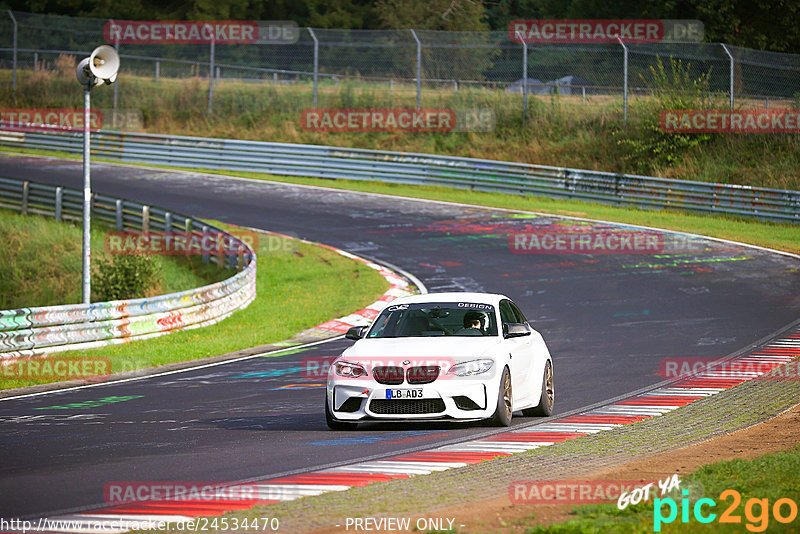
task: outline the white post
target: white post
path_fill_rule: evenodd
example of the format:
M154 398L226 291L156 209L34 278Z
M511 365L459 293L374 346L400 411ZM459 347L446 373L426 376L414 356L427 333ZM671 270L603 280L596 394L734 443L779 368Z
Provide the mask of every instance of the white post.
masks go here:
M624 122L627 122L628 110L628 49L619 36L616 36L617 40L623 48L624 52L624 79L623 98L624 118Z
M213 107L213 97L214 77L215 55L215 39L214 30L215 29L211 28L211 34L212 36L210 46L209 76L208 110L208 114L211 115Z
M416 88L417 92L416 99L416 108L420 110L421 104L421 43L416 34L415 29L410 29L412 35L415 40L417 45L416 82Z
M91 255L90 248L91 198L90 159L90 94L91 84L86 84L84 88L84 130L83 165L84 186L83 205L83 238L82 246L83 250L82 259L82 300L85 305L91 303Z
M526 118L527 108L527 99L528 95L527 86L527 82L528 78L527 71L528 62L527 57L527 44L524 39L522 34L519 32L516 33L521 42L523 46L523 82L522 86L523 92L523 122Z
M734 73L735 61L733 56L730 52L726 44L720 43L723 49L728 56L730 61L730 85L729 89L730 97L730 109L733 110L734 106Z
M318 99L318 84L319 66L318 62L319 58L319 42L314 33L311 27L306 28L314 41L313 56L313 107L317 109Z
M17 60L18 38L17 40L18 32L18 23L11 10L9 8L8 13L13 23L13 52L12 61L13 65L12 84L12 91L16 91L17 71Z

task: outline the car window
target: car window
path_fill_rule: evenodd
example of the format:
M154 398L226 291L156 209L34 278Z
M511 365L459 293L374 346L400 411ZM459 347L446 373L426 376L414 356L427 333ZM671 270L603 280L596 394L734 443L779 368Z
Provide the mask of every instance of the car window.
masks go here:
M518 322L515 314L511 306L511 302L507 300L500 301L500 312L501 320L503 324L514 323Z
M520 323L524 323L528 322L525 316L515 303L511 302L510 304L513 311L517 319L516 323L517 322Z
M467 336L494 336L498 335L494 306L480 303L427 303L392 305L386 307L376 319L366 337L371 338L404 337ZM476 318L480 321L480 328L469 328L467 323Z

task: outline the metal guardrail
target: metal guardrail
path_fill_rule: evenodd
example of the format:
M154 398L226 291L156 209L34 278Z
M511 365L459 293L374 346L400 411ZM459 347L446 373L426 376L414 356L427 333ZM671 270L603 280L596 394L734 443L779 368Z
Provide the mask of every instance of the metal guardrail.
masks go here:
M651 208L667 208L750 217L781 222L800 222L800 192L729 184L708 183L481 159L336 147L104 131L93 132L92 155L97 157L120 161L195 168L251 171L293 176L305 176L335 179L367 180L418 185L436 185L485 191L596 201L618 205ZM80 154L82 150L82 133L60 133L0 132L0 146L41 149Z
M238 268L239 272L225 280L202 287L155 297L83 304L0 310L0 359L26 357L61 351L95 347L151 338L178 330L208 326L249 305L256 296L256 254L246 243L223 230L196 219L135 202L94 194L92 202L93 221L101 221L118 230L134 230L146 232L185 232L187 236L203 237L215 234L225 238L238 253L204 254L203 259L228 268ZM54 216L56 220L81 220L83 205L83 192L79 190L5 178L0 178L0 207L14 209L22 213Z

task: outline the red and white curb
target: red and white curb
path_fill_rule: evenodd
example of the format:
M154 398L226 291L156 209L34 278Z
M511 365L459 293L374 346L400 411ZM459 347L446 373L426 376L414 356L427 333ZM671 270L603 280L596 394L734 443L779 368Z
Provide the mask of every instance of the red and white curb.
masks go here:
M147 501L108 507L89 512L51 518L51 526L54 521L71 522L70 529L49 528L47 532L126 532L126 528L100 528L99 521L106 527L145 521L187 522L198 517L218 516L230 511L239 510L360 486L460 467L494 458L547 446L658 416L758 377L800 356L800 327L791 333L726 362L725 373L712 370L683 378L664 387L583 412L529 427L509 431L470 441L378 460L362 462L306 473L271 479L247 484L258 488L258 495L250 500ZM799 380L796 370L793 376L774 379Z
M325 322L314 328L318 329L344 333L353 326L364 326L370 324L391 301L399 297L414 294L409 282L388 268L336 248L327 247L348 258L362 263L378 272L390 284L390 288L383 294L381 298L363 309L343 317Z

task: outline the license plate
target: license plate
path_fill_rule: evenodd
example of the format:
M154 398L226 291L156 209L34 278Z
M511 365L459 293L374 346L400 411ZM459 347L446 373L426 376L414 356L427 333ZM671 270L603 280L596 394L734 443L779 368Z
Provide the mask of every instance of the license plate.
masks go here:
M386 399L410 399L423 398L423 391L422 387L417 389L386 389Z

